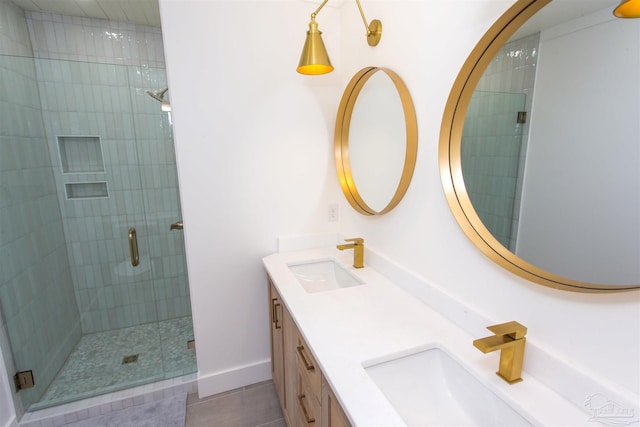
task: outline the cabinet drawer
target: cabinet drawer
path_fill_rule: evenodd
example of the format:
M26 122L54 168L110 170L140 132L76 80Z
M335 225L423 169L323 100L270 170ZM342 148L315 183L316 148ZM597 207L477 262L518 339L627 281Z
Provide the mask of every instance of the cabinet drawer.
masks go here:
M297 427L321 427L322 423L321 421L322 411L320 400L314 396L309 383L306 376L299 370L298 377L297 410Z
M298 333L296 349L296 354L298 370L305 380L314 399L320 402L321 396L322 374L320 368L306 343L300 334Z

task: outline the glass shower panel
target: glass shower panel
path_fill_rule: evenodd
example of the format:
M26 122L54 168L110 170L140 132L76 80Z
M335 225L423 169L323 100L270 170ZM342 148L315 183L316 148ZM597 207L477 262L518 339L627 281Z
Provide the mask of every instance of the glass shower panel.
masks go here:
M37 380L34 387L20 391L23 406L26 408L39 399L81 336L80 315L76 304L56 186L43 123L35 69L33 59L0 55L0 322L3 351L10 379L15 372L32 370Z
M473 95L466 115L462 138L461 155L464 181L468 194L476 212L484 224L502 245L509 249L516 239L518 217L517 202L520 198L518 188L518 172L521 156L522 137L524 124L518 122L518 113L525 111L526 95L521 93L475 91Z

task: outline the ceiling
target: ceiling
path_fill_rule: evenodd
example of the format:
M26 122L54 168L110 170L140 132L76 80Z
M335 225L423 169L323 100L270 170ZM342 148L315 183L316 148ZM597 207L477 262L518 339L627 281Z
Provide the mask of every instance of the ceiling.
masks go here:
M10 0L15 4L23 9L30 11L56 13L56 14L113 20L114 21L133 23L160 27L160 17L158 0Z
M581 0L577 1L571 0L565 1L552 1L552 3L546 6L524 24L514 35L511 39L517 39L568 21L574 19L593 13L600 10L607 9L611 10L611 19L615 19L613 15L613 9L619 4L620 0Z
M20 7L30 11L55 13L65 15L104 19L160 27L160 17L158 0L10 0ZM560 8L552 13L544 13L551 8L546 8L538 14L540 19L545 21L543 27L553 24L562 19L566 19L565 15L580 16L609 5L612 9L618 4L620 0L583 0L579 1L556 2ZM531 22L524 26L518 34L535 32L530 27L535 24Z

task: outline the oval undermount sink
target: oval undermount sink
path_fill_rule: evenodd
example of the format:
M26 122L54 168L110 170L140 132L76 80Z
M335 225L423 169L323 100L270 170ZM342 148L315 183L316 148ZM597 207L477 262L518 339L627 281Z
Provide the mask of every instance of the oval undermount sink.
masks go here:
M424 426L428 425L449 426L532 426L529 422L473 376L461 365L440 348L434 348L367 367L364 369L408 426Z
M288 267L295 276L304 289L309 293L323 292L336 289L362 285L363 281L351 273L333 259L325 259L293 264L288 264Z

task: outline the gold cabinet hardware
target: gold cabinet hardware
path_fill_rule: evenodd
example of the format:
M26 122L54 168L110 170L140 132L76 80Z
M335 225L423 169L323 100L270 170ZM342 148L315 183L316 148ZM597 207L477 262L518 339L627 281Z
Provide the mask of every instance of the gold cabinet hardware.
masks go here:
M307 358L305 354L305 347L300 345L296 347L298 352L307 371L313 371L315 370L315 366L313 364L309 363Z
M183 221L178 221L176 222L171 224L170 226L170 230L183 230L184 226L184 225Z
M279 329L283 326L281 326L278 314L278 310L281 306L281 305L276 298L272 298L272 317L275 329Z
M299 394L297 397L304 416L307 423L307 424L311 424L316 422L314 417L310 417L307 409L304 403L304 400L306 396L305 394Z
M353 267L358 268L364 268L364 238L350 238L344 240L347 242L352 242L348 244L337 245L337 249L341 250L350 249L354 249L354 258Z
M128 232L128 236L129 246L130 251L131 265L135 267L139 265L139 257L137 237L137 233L135 228L131 227Z
M494 335L479 339L474 340L473 345L484 353L500 350L499 370L495 373L510 384L512 384L522 381L521 375L523 363L527 329L526 327L515 321L504 323L487 327Z

